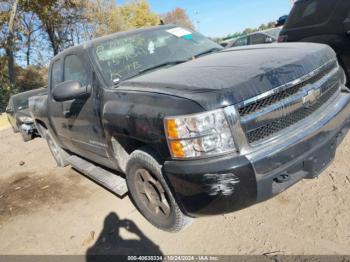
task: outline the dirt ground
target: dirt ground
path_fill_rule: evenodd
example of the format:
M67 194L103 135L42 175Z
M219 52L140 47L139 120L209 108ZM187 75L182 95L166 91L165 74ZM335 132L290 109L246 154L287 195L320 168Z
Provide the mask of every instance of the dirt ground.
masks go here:
M7 117L5 113L1 114L0 115L0 131L5 129L10 128L10 124L7 119Z
M19 134L14 135L9 128L0 132L0 254L68 254L109 253L126 254L134 253L163 254L261 254L273 252L279 254L350 254L350 136L348 136L338 150L334 163L317 179L303 181L271 200L232 214L196 219L190 227L179 233L173 234L160 231L148 223L135 209L128 197L120 199L69 167L63 169L57 168L43 139L37 139L23 144Z

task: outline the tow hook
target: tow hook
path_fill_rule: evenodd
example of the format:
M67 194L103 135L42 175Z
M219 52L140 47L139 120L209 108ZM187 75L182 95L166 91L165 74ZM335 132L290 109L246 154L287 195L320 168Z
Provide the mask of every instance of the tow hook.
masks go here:
M274 178L274 182L279 183L283 183L289 181L290 177L289 175L284 173L284 174L279 175L278 177Z

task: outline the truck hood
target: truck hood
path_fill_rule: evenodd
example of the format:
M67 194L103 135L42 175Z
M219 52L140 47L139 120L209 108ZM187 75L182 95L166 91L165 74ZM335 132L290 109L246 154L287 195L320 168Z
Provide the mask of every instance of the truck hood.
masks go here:
M162 69L130 79L121 83L119 88L147 92L153 92L181 97L195 101L207 110L219 108L241 102L294 80L312 71L335 58L335 54L333 50L326 45L305 43L287 43L281 44L258 45L240 48L235 48L224 50L220 52L202 57L173 67Z

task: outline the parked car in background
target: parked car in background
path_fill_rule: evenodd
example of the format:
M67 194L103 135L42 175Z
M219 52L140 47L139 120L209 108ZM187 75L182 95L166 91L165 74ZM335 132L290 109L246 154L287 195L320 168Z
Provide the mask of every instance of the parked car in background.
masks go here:
M236 40L237 39L239 38L229 38L231 39L227 39L220 42L220 45L225 48L226 48L228 44L230 44Z
M280 42L310 42L327 44L333 48L337 54L339 62L346 72L348 82L350 78L350 0L298 0L295 4L284 27L280 33L278 40Z
M288 15L283 15L285 16L281 16L276 22L276 25L274 26L278 27L282 27L286 22L288 18Z
M189 223L192 217L221 214L242 209L273 197L303 179L317 177L332 161L337 147L347 133L350 123L350 93L344 86L345 76L338 64L334 51L327 45L303 43L275 44L225 49L198 33L184 28L169 25L111 34L68 49L54 57L50 64L48 94L30 98L30 108L36 125L45 138L58 166L70 165L122 197L128 192L139 211L156 227L169 231L179 231Z
M276 42L279 35L281 29L279 28L273 28L266 30L252 33L234 40L226 44L225 48L228 48L242 46L260 44L267 44Z
M28 103L29 98L36 95L48 93L46 88L37 89L28 91L17 94L10 97L8 105L6 109L7 116L12 128L15 133L20 132L24 141L28 141L32 139L38 135L36 127L35 128L34 122L30 114Z

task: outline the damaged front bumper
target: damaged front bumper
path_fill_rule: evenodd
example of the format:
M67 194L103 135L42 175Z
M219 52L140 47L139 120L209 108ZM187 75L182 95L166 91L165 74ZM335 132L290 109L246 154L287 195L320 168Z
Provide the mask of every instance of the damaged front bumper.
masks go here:
M178 204L186 214L193 217L226 213L238 210L268 199L283 191L297 182L305 178L311 178L320 174L332 161L335 155L336 149L345 136L350 126L350 93L341 93L325 110L306 121L307 123L287 137L282 135L278 140L264 145L260 149L237 156L228 155L216 158L185 161L166 161L163 166L163 172Z

